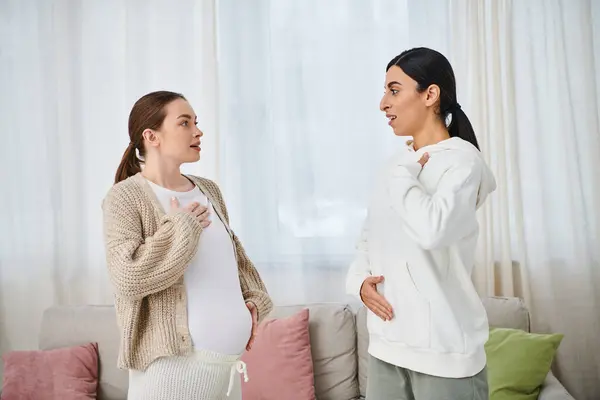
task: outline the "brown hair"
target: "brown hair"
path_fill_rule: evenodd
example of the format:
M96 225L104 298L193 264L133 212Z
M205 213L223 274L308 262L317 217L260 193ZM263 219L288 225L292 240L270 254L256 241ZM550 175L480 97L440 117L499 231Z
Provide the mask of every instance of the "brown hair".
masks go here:
M174 100L179 99L186 99L183 95L177 93L166 91L157 91L145 95L138 100L134 105L130 113L128 126L130 142L122 157L120 164L115 175L115 184L132 176L141 171L141 164L143 162L136 154L136 149L142 158L145 157L144 139L142 133L147 129L157 130L161 127L166 115L165 107Z

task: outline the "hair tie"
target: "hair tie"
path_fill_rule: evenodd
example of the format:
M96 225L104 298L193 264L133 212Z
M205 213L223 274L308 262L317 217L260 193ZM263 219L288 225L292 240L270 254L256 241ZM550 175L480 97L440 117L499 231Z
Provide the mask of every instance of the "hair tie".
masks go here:
M457 102L454 103L454 104L449 107L448 106L447 112L450 113L457 111L461 109L461 105Z

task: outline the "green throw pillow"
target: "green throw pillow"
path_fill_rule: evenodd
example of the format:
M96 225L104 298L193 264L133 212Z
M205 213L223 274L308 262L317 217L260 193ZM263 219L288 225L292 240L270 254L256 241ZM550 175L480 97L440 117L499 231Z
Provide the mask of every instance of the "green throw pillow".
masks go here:
M487 357L487 369L490 400L537 400L543 383L551 367L556 352L564 336L560 334L533 334L520 330L501 328L491 328L489 339L485 346Z

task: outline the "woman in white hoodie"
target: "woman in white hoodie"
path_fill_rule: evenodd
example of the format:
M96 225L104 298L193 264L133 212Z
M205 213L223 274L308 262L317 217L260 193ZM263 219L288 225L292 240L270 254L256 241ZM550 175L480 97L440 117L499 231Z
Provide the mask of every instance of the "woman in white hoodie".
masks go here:
M390 400L399 399L432 400L488 399L488 391L484 345L488 337L488 322L485 310L471 280L478 233L476 211L496 186L494 176L483 159L471 123L457 102L455 77L451 65L442 54L428 48L416 48L403 52L387 65L385 91L380 107L387 117L395 135L413 137L384 166L376 182L355 259L350 268L346 284L348 293L357 296L368 308L367 322L370 339L369 349L370 357L366 400Z

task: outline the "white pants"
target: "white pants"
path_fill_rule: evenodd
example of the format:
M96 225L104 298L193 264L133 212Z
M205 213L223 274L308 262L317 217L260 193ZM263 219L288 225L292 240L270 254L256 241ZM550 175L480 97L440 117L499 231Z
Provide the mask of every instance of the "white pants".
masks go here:
M204 350L196 350L192 355L185 356L162 357L153 361L145 371L129 370L129 381L128 400L241 400L241 386L239 373L243 374L246 381L248 380L245 365L240 359L240 355L226 355Z

